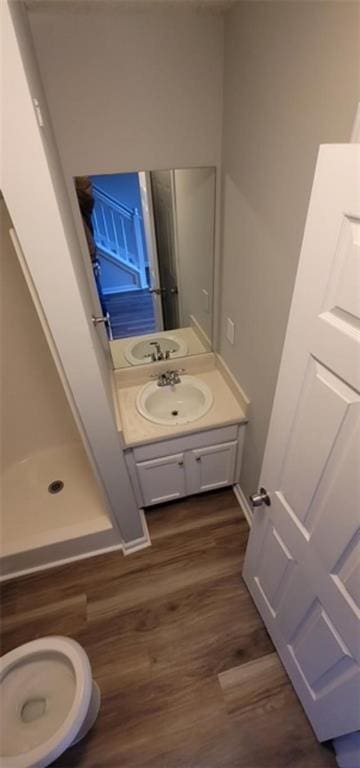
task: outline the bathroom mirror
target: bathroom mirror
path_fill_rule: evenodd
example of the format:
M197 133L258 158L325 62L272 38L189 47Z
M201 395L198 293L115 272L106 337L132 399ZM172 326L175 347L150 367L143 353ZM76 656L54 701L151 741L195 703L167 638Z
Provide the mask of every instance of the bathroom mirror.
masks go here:
M75 177L74 181L91 260L95 282L106 325L114 368L136 365L210 351L212 341L214 252L215 193L215 168L191 168Z

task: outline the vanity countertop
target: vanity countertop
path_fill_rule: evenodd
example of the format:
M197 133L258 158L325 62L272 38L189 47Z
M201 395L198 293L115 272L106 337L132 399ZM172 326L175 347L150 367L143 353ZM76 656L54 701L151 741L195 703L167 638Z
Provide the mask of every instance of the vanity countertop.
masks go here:
M136 400L138 393L144 386L144 382L126 387L116 384L115 393L118 409L118 427L121 432L126 447L132 447L170 438L230 424L246 422L247 419L243 409L220 371L216 367L209 370L199 372L191 371L191 373L208 385L213 394L213 404L209 411L199 419L183 425L165 426L150 422L139 413L136 407Z
M208 348L204 344L197 333L195 328L191 327L179 328L174 331L162 332L156 335L164 336L169 335L176 338L177 337L186 343L187 351L187 355L198 355L207 352ZM129 367L129 363L125 356L125 351L131 341L133 343L143 340L147 336L141 335L123 339L118 339L110 342L110 348L113 364L115 370Z

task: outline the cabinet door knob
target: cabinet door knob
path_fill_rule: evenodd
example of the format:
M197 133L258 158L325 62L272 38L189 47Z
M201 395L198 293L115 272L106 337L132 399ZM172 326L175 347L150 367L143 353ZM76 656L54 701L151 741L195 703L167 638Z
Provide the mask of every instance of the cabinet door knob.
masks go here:
M184 463L183 460L180 460L178 463L179 466L183 466Z
M197 456L196 459L197 462L200 462L201 460L201 456Z

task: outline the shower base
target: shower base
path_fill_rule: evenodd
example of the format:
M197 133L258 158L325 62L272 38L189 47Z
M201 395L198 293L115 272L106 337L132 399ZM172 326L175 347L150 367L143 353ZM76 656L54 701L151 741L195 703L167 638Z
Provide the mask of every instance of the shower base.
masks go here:
M86 553L91 550L111 546L119 540L107 513L102 496L81 443L66 444L37 453L6 468L2 478L1 546L1 574L3 578L17 571L31 569Z

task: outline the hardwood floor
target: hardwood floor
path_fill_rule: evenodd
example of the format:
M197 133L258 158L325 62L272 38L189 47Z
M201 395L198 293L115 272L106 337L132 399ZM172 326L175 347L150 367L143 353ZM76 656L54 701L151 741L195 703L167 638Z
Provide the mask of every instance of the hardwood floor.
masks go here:
M336 766L332 752L318 744L274 650L272 643L240 577L248 530L231 489L152 509L147 516L153 547L124 558L117 552L10 581L3 586L3 615L2 632L3 652L38 636L48 634L68 634L78 640L86 649L103 695L99 719L85 740L65 753L54 765L64 768L75 766L118 768L283 768L330 768Z
M114 340L121 338L149 333L156 332L156 326L152 296L147 289L103 295L103 300L106 311L110 313L112 331Z

